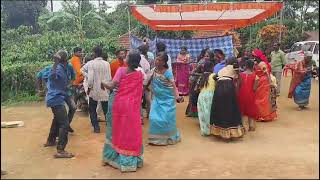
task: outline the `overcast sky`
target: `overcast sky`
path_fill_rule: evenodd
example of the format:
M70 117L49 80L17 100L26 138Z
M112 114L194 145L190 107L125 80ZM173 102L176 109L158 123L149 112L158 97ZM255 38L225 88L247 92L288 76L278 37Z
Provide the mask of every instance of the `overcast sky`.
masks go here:
M115 9L116 6L121 3L121 0L106 0L106 4L111 7L108 11L109 12ZM53 3L53 8L54 12L58 11L58 10L62 9L62 5L63 1L56 1L54 0ZM98 7L98 1L96 0L91 0L93 1L89 1L93 4L97 7ZM50 11L51 8L51 4L49 0L47 6L47 7ZM103 0L101 0L102 3ZM123 2L125 2L124 0Z

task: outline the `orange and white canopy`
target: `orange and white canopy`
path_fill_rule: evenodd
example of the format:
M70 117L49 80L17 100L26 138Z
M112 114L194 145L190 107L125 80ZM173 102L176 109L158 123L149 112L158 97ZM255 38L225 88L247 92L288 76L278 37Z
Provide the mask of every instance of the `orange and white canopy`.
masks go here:
M135 5L131 6L132 13L136 19L142 23L147 25L154 30L169 30L173 31L188 30L228 30L242 28L266 19L282 9L284 3L280 2L235 2L233 3L219 3L197 4L186 4L164 5L143 5L145 6Z

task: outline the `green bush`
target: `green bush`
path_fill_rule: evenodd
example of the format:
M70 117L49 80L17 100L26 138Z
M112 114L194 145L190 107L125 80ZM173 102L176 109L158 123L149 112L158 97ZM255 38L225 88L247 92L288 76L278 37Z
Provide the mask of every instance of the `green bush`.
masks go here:
M1 68L1 102L11 99L16 96L18 96L22 94L35 95L36 93L36 74L43 68L48 65L52 63L52 61L46 61L48 62L44 62L22 63L18 63L2 65Z
M66 49L69 53L69 58L71 58L73 48L77 46L83 47L86 53L91 53L94 46L97 45L102 45L104 50L108 53L110 58L114 53L116 48L118 47L116 38L105 38L85 39L83 43L81 44L78 37L75 33L59 32L53 31L45 32L42 34L31 34L31 27L21 26L16 29L2 30L1 47L1 102L5 101L15 96L23 94L35 95L35 77L36 73L49 64L53 62L49 61L54 53L61 49Z

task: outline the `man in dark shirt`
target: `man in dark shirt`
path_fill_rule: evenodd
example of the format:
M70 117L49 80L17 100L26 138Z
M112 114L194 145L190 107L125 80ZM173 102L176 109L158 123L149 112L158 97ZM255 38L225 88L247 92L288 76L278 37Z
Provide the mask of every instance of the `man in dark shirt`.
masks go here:
M67 52L63 50L59 50L54 57L55 62L50 72L49 71L47 86L48 89L46 97L46 101L47 107L51 107L54 117L51 126L47 142L44 146L55 146L56 139L57 135L59 138L57 148L57 154L53 157L58 158L70 158L74 157L74 155L65 151L65 148L68 141L68 136L69 120L66 109L64 105L65 99L67 95L68 78L67 75Z

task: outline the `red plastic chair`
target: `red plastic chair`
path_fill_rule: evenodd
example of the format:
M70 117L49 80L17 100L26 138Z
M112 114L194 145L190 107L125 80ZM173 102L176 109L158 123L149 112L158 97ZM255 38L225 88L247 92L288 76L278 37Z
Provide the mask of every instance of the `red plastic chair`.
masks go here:
M283 74L281 74L285 77L287 77L287 76L289 69L291 73L291 77L293 73L292 70L292 66L295 64L288 64L286 65L285 66L283 70Z

